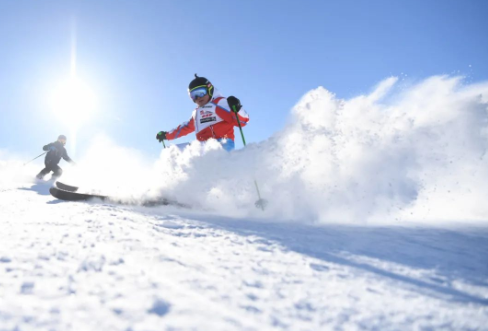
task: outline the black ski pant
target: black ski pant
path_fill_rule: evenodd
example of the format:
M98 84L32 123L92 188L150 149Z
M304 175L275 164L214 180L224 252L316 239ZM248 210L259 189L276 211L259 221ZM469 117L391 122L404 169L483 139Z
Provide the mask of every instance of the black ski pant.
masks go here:
M44 176L52 171L53 173L52 177L60 177L62 174L63 170L56 164L46 164L46 167L40 171L40 172L37 176L37 178L42 179Z

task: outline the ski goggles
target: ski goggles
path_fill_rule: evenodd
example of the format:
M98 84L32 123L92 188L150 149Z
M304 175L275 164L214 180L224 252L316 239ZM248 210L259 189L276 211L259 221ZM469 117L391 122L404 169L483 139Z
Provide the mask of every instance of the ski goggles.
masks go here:
M208 91L206 86L200 86L202 87L197 87L190 91L189 93L192 100L194 101L198 98L201 97L199 98L203 97L208 94Z

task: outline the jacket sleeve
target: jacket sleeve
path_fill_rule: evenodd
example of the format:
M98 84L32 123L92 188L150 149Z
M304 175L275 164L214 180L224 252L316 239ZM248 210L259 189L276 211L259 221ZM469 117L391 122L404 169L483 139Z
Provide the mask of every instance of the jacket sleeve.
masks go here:
M62 157L65 161L70 162L70 163L73 162L71 158L69 157L65 148L64 149Z
M193 114L191 119L168 132L166 135L167 140L171 140L179 138L184 136L195 131L194 114Z
M227 101L227 98L223 98L217 103L216 107L216 111L217 115L225 121L230 123L234 125L234 126L238 126L238 122L237 120L236 113L230 109L230 107ZM241 108L237 115L239 119L241 126L244 127L249 121L249 116L245 110Z
M45 151L48 151L49 149L53 144L54 143L50 143L46 145L43 147L44 152Z

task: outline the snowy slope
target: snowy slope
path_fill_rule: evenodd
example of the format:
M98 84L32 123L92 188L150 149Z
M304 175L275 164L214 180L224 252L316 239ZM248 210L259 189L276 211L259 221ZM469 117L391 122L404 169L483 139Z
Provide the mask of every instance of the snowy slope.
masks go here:
M34 185L33 188L17 189L0 193L1 222L0 247L0 330L345 330L441 329L452 330L487 330L488 319L488 226L438 228L422 227L331 225L319 227L236 219L184 212L167 208L138 208L107 204L59 202L47 194L48 185Z
M84 191L106 193L132 202L163 195L195 206L193 210L170 207L147 208L99 203L73 203L56 200L49 195L49 183L33 183L31 178L42 168L40 159L23 167L20 157L0 149L0 330L407 330L488 330L488 139L488 83L466 84L459 78L442 76L415 83L388 78L368 94L348 100L339 99L322 87L311 91L292 109L287 126L265 142L250 144L244 149L228 153L212 142L203 146L195 142L183 150L172 146L162 151L158 160L151 160L140 153L115 144L109 137L95 137L93 146L77 158L78 167L64 166L64 182L82 185ZM265 212L253 207L256 196L254 179L270 203Z

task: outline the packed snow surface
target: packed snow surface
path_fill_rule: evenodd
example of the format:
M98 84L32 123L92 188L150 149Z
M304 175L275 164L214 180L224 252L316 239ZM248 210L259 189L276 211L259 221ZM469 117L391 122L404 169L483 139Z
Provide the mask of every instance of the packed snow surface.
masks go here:
M50 182L34 182L31 178L41 169L41 162L24 165L8 151L0 151L0 330L443 330L488 330L488 206L485 202L488 191L488 83L467 84L457 77L433 77L414 84L390 78L380 83L370 94L342 101L322 87L307 93L291 112L288 125L266 141L227 154L219 145L194 143L182 150L173 146L162 151L158 160L151 160L136 151L115 145L109 137L97 137L95 144L77 159L78 167L65 167L63 182L82 185L81 191L109 194L133 203L163 195L194 206L191 210L172 206L149 208L100 202L78 203L59 201L49 195ZM270 205L264 212L254 207L257 195L254 179Z
M488 321L488 228L484 226L463 225L443 227L325 225L316 226L222 217L167 208L141 208L99 203L80 203L60 202L47 194L48 185L39 185L0 193L1 223L0 244L0 330L357 330L413 330L417 329L454 330L487 330Z

